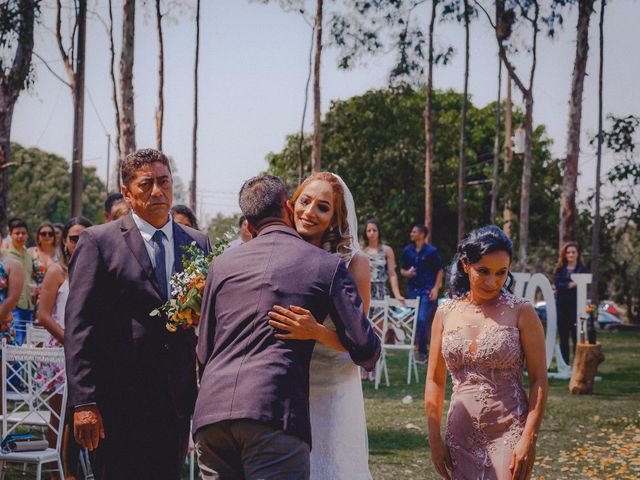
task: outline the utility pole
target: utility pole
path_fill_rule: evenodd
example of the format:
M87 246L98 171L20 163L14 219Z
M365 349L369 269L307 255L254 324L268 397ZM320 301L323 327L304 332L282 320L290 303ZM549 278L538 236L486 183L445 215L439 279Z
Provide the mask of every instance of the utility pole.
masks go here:
M72 159L71 212L71 216L80 216L82 212L83 182L83 141L84 119L84 102L85 68L86 27L87 9L87 0L79 0L78 5L78 26L76 68L75 72L74 107L74 120L73 143Z
M110 171L110 134L106 134L107 140L107 155L106 176L106 191L107 195L109 195L109 191Z
M190 189L190 207L194 214L197 210L197 141L198 119L198 81L199 59L200 29L200 0L197 0L196 7L196 44L195 55L194 78L194 118L192 142L192 177Z

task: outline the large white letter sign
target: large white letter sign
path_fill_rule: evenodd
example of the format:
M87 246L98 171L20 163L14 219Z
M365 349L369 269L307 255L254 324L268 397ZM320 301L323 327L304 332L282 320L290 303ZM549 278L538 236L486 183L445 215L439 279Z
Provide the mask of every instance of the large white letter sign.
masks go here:
M571 368L562 357L559 347L556 343L557 323L557 315L556 302L551 283L544 274L538 273L532 275L524 272L512 272L516 282L514 289L516 295L522 297L535 304L536 294L539 289L546 304L547 321L546 326L546 340L545 338L547 368L549 368L555 355L558 372L549 375L558 378L568 379L571 375ZM577 338L579 338L580 330L580 315L586 315L587 297L587 287L591 282L592 274L572 274L571 279L576 284L577 302Z
M546 333L546 354L547 368L550 367L554 354L556 341L555 343L557 328L557 315L556 304L553 290L550 282L544 274L540 273L536 273L531 276L527 285L524 297L535 306L536 293L539 288L543 298L546 303L546 314L547 318Z

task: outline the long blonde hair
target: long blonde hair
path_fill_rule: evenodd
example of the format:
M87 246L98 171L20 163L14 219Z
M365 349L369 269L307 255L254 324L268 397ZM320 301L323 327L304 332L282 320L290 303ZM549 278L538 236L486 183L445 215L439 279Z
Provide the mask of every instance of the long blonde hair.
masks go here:
M350 232L347 216L347 210L342 185L336 176L329 172L315 172L305 179L295 192L292 197L291 201L294 206L299 197L307 186L312 182L317 180L326 181L331 185L334 196L334 211L330 228L325 231L321 243L322 248L331 253L336 253L341 257L351 257L353 254L350 246L352 241L353 236L357 232Z

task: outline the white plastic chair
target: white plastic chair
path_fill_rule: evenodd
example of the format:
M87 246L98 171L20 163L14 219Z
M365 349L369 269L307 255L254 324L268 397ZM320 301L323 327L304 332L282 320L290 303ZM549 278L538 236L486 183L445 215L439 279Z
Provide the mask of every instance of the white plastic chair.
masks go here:
M26 426L41 424L49 428L56 436L56 448L47 448L42 450L6 453L0 452L0 463L23 463L36 464L36 480L42 480L43 465L54 463L61 479L65 477L60 454L64 425L66 398L66 383L63 348L47 348L27 346L12 346L3 341L2 350L2 439L10 434L22 432ZM43 364L62 366L55 376L49 379L41 385L35 385L32 376L27 374L31 369L35 370ZM57 412L50 405L52 397L57 394L62 395L61 411ZM13 401L8 399L7 393L22 394L20 399ZM51 392L47 391L52 382L56 382L55 390ZM52 424L53 418L57 419L57 427ZM13 376L12 383L8 383L9 376ZM25 393L20 392L24 389Z
M384 320L381 338L382 344L382 352L377 367L375 384L375 388L378 389L381 379L382 373L384 373L386 386L390 385L389 381L386 354L387 356L387 351L396 350L408 352L408 361L407 384L411 383L412 372L414 374L416 383L419 383L418 373L414 347L419 309L420 299L408 300L401 301L389 298L385 298L386 306L384 316ZM393 330L395 343L387 343L388 336L387 331Z
M374 331L378 337L382 340L384 326L384 322L387 314L388 302L388 296L383 300L370 300L369 314L368 318Z
M51 336L47 330L42 327L28 323L26 326L25 346L42 347L46 347ZM7 400L20 400L22 393L18 393L11 391L7 391ZM37 372L32 368L24 371L28 374L32 376ZM36 422L35 425L43 427L46 426L43 422ZM29 379L29 387L33 384L32 379Z
M386 299L389 297L385 297L385 300L378 300L372 299L370 302L368 318L371 325L376 335L382 340L384 325L387 309L387 304ZM361 368L360 370L362 379L371 379L370 374L364 375L365 370ZM374 373L376 379L377 377L380 365L380 360L377 361Z
M32 324L27 324L26 331L26 337L25 344L28 346L41 346L46 347L51 337L51 335L45 328L40 326L36 326Z

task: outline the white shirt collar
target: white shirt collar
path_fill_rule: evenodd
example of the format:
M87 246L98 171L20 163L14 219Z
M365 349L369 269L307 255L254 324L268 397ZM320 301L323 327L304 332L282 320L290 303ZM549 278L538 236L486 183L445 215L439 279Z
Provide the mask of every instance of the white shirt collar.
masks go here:
M132 215L133 219L141 234L143 238L146 242L150 242L153 236L157 230L161 230L165 235L169 242L173 242L173 224L172 217L169 213L168 220L164 226L158 229L143 219L134 212L136 211L132 211Z

